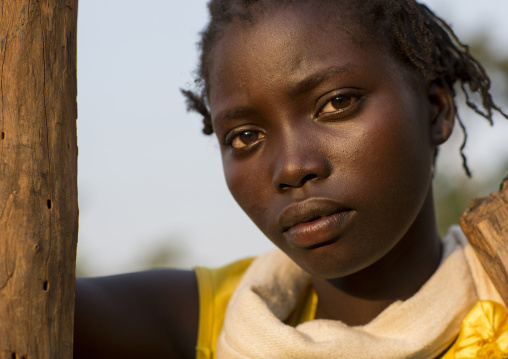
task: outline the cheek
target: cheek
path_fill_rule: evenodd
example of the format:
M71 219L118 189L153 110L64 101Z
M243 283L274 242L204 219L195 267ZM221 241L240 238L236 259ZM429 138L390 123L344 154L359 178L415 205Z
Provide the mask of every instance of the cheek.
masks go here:
M238 204L249 217L258 225L261 221L261 217L268 209L268 196L272 195L269 186L266 185L267 179L263 177L263 170L267 170L266 169L248 165L248 160L236 160L229 158L228 154L223 154L223 166L226 182L230 192Z
M401 108L392 108L386 107L374 116L362 130L362 136L358 137L356 156L354 163L357 176L365 193L364 197L381 213L391 213L390 218L412 217L416 216L426 197L431 183L433 156L434 151L428 139L428 134L424 116L412 110ZM414 104L412 108L419 109Z
M365 127L365 139L372 139L367 144L372 147L370 151L373 165L377 162L382 166L388 166L381 169L378 174L388 176L394 172L403 171L403 179L418 175L415 171L421 171L431 165L434 151L431 144L427 113L428 109L421 97L408 88L406 91L389 91L378 97L372 106L378 110L370 114L370 118Z
M365 155L361 160L366 166L370 167L378 180L383 180L391 182L399 182L414 176L413 172L419 168L422 169L426 167L427 161L426 157L430 157L430 153L423 144L421 138L424 136L414 131L409 131L406 127L400 124L405 120L410 121L410 119L402 119L399 121L387 121L383 124L379 123L366 131L365 138L369 138L358 145L362 148L357 152Z
M244 196L249 194L248 189L250 187L245 185L249 176L247 172L241 170L240 166L233 163L228 159L228 155L223 154L222 158L224 174L227 185L230 192L241 207L244 208L241 203Z

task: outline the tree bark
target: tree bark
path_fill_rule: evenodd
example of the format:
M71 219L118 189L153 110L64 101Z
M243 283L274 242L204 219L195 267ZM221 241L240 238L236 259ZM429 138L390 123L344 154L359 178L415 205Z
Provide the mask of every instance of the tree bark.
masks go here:
M508 304L508 180L505 180L502 189L499 193L493 193L488 197L472 200L469 208L460 219L460 225L486 271L505 303Z
M78 226L77 183L77 149L76 120L77 116L76 53L77 0L2 0L0 6L0 359L72 358L75 261Z

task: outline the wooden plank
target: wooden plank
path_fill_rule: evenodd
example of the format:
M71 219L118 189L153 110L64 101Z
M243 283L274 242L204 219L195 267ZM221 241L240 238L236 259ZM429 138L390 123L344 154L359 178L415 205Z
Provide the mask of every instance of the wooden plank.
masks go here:
M494 193L487 197L478 199L471 201L470 208L466 210L460 219L460 225L468 240L474 249L480 261L506 304L508 304L508 180L505 180L500 193Z
M77 151L76 120L77 116L76 55L77 0L11 0L1 2L0 17L0 358L10 359L33 358L72 358L74 289L74 274L78 224L77 189Z

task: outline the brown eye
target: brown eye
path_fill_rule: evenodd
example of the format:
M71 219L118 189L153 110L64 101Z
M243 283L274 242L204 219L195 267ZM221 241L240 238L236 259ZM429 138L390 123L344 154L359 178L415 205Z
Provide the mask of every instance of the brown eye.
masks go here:
M356 98L351 96L336 96L326 103L321 110L319 114L324 114L336 112L339 112L345 109L356 101Z
M240 149L254 144L261 139L265 137L265 136L262 132L248 130L246 131L241 132L235 136L231 142L231 146L235 149Z

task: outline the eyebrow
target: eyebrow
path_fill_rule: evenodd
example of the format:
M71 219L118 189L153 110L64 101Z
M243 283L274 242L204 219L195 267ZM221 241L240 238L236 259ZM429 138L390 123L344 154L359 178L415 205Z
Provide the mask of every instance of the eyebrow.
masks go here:
M243 106L241 107L235 108L232 110L226 110L219 112L215 118L216 125L220 126L220 124L228 122L228 121L240 118L244 118L253 116L255 113L255 109L249 106Z
M315 88L323 82L340 74L353 72L349 63L342 66L333 66L323 69L321 69L310 75L306 77L302 80L297 81L291 88L289 93L294 96L307 92Z
M309 91L317 87L321 83L340 74L351 72L353 71L349 63L342 66L333 66L323 69L321 69L296 82L291 87L289 93L292 97ZM249 106L243 106L230 110L225 110L218 113L215 121L217 127L224 123L234 119L250 117L256 114L255 109Z

